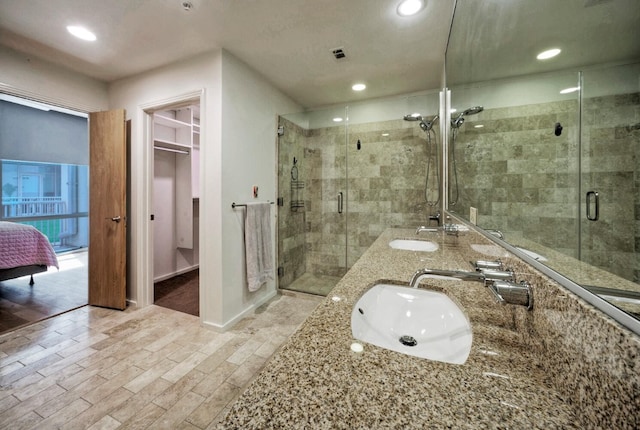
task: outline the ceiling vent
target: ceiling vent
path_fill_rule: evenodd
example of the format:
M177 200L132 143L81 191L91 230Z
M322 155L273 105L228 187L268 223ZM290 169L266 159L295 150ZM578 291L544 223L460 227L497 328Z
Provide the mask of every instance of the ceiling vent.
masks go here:
M340 60L346 58L346 54L341 46L332 50L332 53L337 60Z

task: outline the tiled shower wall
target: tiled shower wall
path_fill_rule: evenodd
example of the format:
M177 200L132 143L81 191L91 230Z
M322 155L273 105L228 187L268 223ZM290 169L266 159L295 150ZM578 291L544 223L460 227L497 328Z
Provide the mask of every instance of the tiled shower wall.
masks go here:
M318 128L306 131L281 117L280 124L285 126L285 135L279 138L279 195L284 197L284 206L279 208L279 263L284 269L284 276L280 278L280 287L284 288L306 271L321 275L342 276L387 227L414 227L425 224L428 213L436 211L426 205L424 195L427 145L426 134L415 124L399 120L335 127ZM299 179L305 182L304 195L305 207L294 212L290 207L290 171L294 155L298 159ZM436 170L432 166L430 184L430 200L436 200L437 187ZM338 213L338 192L344 193L344 209L342 214ZM435 151L435 137L431 149Z
M583 105L582 159L583 185L582 207L584 207L584 193L590 190L598 191L600 197L600 220L596 222L582 222L583 260L640 284L640 93L620 95L585 99ZM583 211L582 218L586 217Z
M478 225L504 231L508 242L521 236L574 257L578 256L578 223L576 219L578 194L578 101L567 101L488 110L469 118L459 130L456 141L456 157L461 198L453 210L468 218L471 205L478 207ZM580 209L582 236L582 260L638 283L640 271L638 253L640 246L640 96L633 94L585 99L583 103L582 136L582 190ZM600 194L600 220L596 222L585 221L585 194L590 189ZM554 126L558 121L564 127L561 136L554 136ZM482 124L482 128L473 127Z
M468 218L470 205L478 208L478 223L480 227L502 230L507 236L507 241L523 236L540 244L577 257L577 233L576 210L578 186L578 155L577 136L578 100L567 101L503 108L487 109L479 114L468 117L462 126L456 132L455 151L460 197L457 204L450 206L454 211ZM554 136L555 123L561 123L563 130L561 136ZM451 186L454 186L453 169L451 169Z

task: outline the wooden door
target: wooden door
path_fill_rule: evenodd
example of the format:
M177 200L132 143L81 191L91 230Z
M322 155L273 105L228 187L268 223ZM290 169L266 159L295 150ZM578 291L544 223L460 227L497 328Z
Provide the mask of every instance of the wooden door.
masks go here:
M103 111L89 114L90 148L90 208L89 217L90 227L89 262L89 305L125 310L126 306L126 145L125 110Z

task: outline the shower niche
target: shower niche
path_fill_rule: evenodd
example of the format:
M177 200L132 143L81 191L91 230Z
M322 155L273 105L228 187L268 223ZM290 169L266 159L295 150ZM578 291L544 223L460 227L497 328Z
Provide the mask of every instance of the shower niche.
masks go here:
M438 210L426 203L438 199L438 170L432 162L430 169L429 195L425 193L428 153L436 154L438 140L434 134L429 134L416 123L402 119L408 113L419 112L436 123L431 133L436 133L439 126L434 118L439 112L439 93L433 92L411 97L399 97L360 103L344 107L284 115L277 120L285 133L277 138L278 158L278 267L278 287L326 296L346 272L382 232L389 227L413 227L427 223L429 215ZM294 188L293 181L304 184L304 188ZM293 179L292 168L297 171L297 179Z

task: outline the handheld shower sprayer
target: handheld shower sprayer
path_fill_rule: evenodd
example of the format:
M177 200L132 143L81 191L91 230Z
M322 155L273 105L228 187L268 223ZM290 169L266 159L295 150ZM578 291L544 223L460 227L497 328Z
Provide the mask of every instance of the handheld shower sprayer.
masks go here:
M432 119L428 120L422 120L419 125L422 130L426 132L430 131L433 127L435 121L439 119L439 115L437 113Z

